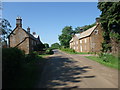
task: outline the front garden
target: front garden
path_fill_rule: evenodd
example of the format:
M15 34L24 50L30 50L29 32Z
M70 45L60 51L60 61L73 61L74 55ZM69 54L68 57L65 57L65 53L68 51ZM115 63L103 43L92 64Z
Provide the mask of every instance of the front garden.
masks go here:
M44 57L45 55L49 55L53 53L51 49L48 49L44 51L44 55L43 56L42 52L40 56L38 52L31 52L31 53L27 55L22 51L20 49L14 48L3 48L2 51L2 72L3 80L2 84L3 89L8 88L34 88L34 87L40 78L41 73L44 67L46 60Z

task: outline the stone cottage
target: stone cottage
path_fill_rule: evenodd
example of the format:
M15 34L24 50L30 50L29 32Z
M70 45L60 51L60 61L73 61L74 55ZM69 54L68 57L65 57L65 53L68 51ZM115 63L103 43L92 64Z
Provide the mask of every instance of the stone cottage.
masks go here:
M24 51L25 51L26 54L28 54L32 51L34 50L34 46L43 42L40 41L40 39L39 35L36 35L35 31L32 35L30 32L30 28L28 27L26 32L26 30L22 28L22 21L21 17L17 17L16 22L16 26L14 30L12 31L8 37L9 39L9 47L16 47Z
M98 21L98 17L96 20L96 25L89 29L81 33L75 34L70 41L70 48L74 49L76 52L100 52L100 51L102 48L103 37L102 36L102 29L100 23Z

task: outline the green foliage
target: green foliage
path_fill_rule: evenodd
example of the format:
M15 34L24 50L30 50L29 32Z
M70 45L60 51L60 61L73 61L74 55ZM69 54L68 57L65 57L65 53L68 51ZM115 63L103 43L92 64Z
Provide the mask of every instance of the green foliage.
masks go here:
M45 43L44 44L45 48L49 48L49 44Z
M9 34L12 30L10 29L11 27L10 22L8 20L4 19L2 19L1 26L3 27L0 27L0 31L2 34L2 38L1 42L3 39L3 41L7 41L6 40Z
M62 31L62 34L66 34L64 35L70 34L71 35L73 33L72 26L65 26Z
M51 48L50 48L46 50L45 53L46 54L53 54L54 53Z
M68 48L61 48L60 50L64 51L71 54L75 54L76 53L75 50Z
M96 24L94 23L90 25L86 25L82 27L76 27L74 31L72 28L72 26L67 26L63 28L62 33L63 34L59 35L59 40L62 47L67 48L69 47L69 42L72 38L73 35L77 33L80 33L94 26Z
M2 51L2 67L3 81L4 79L3 85L6 85L12 82L12 79L13 81L15 77L19 72L19 70L23 69L23 65L25 62L24 63L25 57L25 56L24 52L19 49L15 48L3 48Z
M87 25L80 27L75 28L74 33L82 33L82 32L87 30L92 27L95 26L95 23L94 23L90 25Z
M111 45L108 43L107 45L106 42L103 42L102 45L102 50L100 51L105 52L110 51L111 53Z
M25 62L28 63L36 59L39 54L37 53L39 52L33 51L35 52L31 52L30 54L25 55Z
M113 38L114 38L114 39L117 43L120 42L120 34L118 33L114 33L110 32L110 37Z
M104 36L104 44L106 44L110 43L112 37L113 40L114 39L116 40L114 41L120 42L120 18L119 20L120 16L120 11L119 13L120 9L119 6L120 8L120 2L99 2L98 5L98 7L102 13L101 13L100 17L100 21L104 31L103 38ZM108 48L103 47L103 49L107 49L105 51L110 49Z
M83 30L83 31L87 30L92 27L95 26L95 23L94 23L90 25L86 25L80 28L84 29Z
M2 51L2 66L3 82L3 87L2 87L3 89L8 88L33 88L41 74L43 68L45 63L45 60L40 56L39 56L37 52L33 52L27 55L23 54L25 53L19 49L15 48L3 48Z
M34 46L34 51L42 51L45 47L45 45L41 43Z
M56 49L60 48L60 47L59 43L55 43L51 45L51 48Z
M71 40L73 33L72 26L67 26L63 28L62 33L63 34L59 35L59 40L61 44L61 46L64 46L65 48L69 47L69 41Z
M60 50L67 52L65 53L74 54L96 54L92 52L75 52L75 50L74 49L66 48L60 48Z
M94 60L100 63L105 65L106 66L112 67L118 69L120 69L120 67L118 67L118 57L113 56L112 54L104 53L100 53L98 57L94 56L88 56L86 57L92 60Z

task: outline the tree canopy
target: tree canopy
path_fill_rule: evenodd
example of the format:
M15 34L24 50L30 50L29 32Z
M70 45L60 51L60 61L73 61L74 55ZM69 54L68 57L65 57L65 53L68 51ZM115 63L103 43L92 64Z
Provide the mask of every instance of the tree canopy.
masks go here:
M65 48L69 47L69 42L72 38L72 36L74 33L72 27L73 26L67 26L62 29L62 33L63 34L59 35L59 39L61 46L65 47Z
M99 2L98 5L98 7L102 13L101 13L100 17L100 21L102 26L104 30L103 36L104 38L104 42L103 49L107 50L106 51L110 49L111 46L107 46L111 41L111 39L114 39L114 41L119 42L120 42L120 2Z
M51 48L56 49L60 48L60 47L59 43L53 43L51 46Z
M74 33L82 33L82 32L87 30L95 25L95 23L94 23L90 25L85 25L81 27L76 27L74 31Z
M45 48L49 48L49 44L48 43L44 43Z
M10 22L6 19L2 19L2 22L0 24L1 25L0 30L2 32L0 32L2 36L1 42L2 41L6 41L7 38L9 34L12 30L10 29L11 27Z

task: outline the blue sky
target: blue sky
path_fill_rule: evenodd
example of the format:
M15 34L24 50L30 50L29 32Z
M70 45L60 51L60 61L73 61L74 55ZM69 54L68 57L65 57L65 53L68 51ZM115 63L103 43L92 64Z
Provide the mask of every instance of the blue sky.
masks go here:
M3 2L3 18L5 18L11 23L12 27L12 29L14 29L16 24L16 18L17 16L21 16L22 18L22 25L25 30L28 26L31 28L31 33L35 31L40 37L42 42L51 44L57 42L59 42L58 37L59 34L60 36L62 29L66 26L72 26L74 30L77 26L82 26L91 24L95 22L95 18L98 17L99 17L100 13L99 9L97 7L97 2L23 2L25 3L19 2L8 2L10 3L5 2L4 4Z

